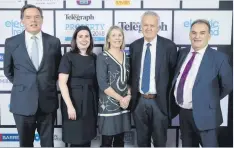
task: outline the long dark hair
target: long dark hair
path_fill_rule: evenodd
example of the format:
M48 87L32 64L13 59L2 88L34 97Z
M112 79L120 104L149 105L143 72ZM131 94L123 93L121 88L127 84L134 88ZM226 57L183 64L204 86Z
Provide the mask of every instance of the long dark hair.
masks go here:
M85 30L89 32L90 38L90 44L88 48L87 49L86 53L87 55L91 55L92 54L93 46L94 46L93 43L93 39L90 29L86 26L81 26L77 27L72 37L71 46L71 52L75 52L78 53L76 52L80 53L80 50L77 45L76 41L77 35L80 31Z

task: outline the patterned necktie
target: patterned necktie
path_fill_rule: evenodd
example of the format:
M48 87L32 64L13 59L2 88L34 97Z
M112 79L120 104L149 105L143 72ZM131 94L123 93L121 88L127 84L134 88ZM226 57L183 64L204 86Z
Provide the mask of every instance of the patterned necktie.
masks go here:
M147 49L146 49L144 61L143 68L142 80L141 89L144 92L142 93L147 93L149 91L150 79L150 75L151 59L151 55L150 48L151 44L149 43L147 43Z
M32 38L33 42L32 41L31 55L31 59L37 71L39 67L39 51L37 41L37 37L35 36L30 37Z
M177 100L178 104L182 104L183 102L183 97L184 87L185 81L190 70L192 66L192 64L196 55L197 52L193 52L192 55L192 56L188 62L183 72L178 85L177 90Z

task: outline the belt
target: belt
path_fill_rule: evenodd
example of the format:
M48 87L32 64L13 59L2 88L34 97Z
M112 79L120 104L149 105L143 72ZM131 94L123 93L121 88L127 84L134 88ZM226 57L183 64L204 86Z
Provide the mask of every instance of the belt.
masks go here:
M155 99L157 96L157 94L142 94L140 95L147 99Z
M180 107L180 110L189 111L193 111L193 109L188 109Z
M83 89L83 91L80 97L81 97L81 102L82 100L81 104L78 104L79 107L78 108L77 114L78 114L82 117L86 115L88 108L89 110L88 102L89 104L88 99L88 94L90 93L89 88L93 88L94 89L95 85L94 87L93 79L89 79L75 78L70 78L70 85L69 85L71 89L74 88L78 87ZM96 101L96 97L93 93L94 97L93 96L94 104ZM97 110L96 103L94 108L95 112L97 112Z

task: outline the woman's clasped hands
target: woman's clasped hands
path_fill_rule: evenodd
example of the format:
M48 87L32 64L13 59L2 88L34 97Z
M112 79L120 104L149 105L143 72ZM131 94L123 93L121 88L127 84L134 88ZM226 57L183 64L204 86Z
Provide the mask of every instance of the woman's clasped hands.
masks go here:
M123 98L119 100L120 106L121 108L126 109L129 105L129 103L131 99L131 95L126 95L128 96L122 97Z

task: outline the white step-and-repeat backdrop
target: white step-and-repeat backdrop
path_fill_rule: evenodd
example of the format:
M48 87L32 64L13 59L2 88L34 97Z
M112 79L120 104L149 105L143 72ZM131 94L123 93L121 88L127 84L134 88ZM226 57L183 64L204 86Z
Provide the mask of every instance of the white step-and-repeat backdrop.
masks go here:
M80 25L86 25L91 29L95 44L94 52L98 54L102 51L106 33L110 26L117 25L123 29L126 37L126 42L127 46L125 50L128 54L128 45L136 39L142 37L140 20L142 15L145 11L150 10L157 12L161 18L159 35L163 36L173 41L178 45L178 49L188 46L190 42L188 37L191 23L197 19L205 19L209 20L211 27L211 33L212 37L210 43L215 50L219 50L219 45L230 47L232 36L232 10L220 9L220 0L0 0L0 87L0 147L15 147L19 146L19 140L13 117L9 111L10 93L12 85L6 78L3 73L3 66L4 44L6 38L16 35L22 32L24 29L20 19L20 9L25 3L33 4L42 8L44 18L43 31L59 38L62 44L62 53L69 51L70 43L72 35L76 27ZM177 116L172 122L172 126L168 130L168 139L167 146L181 146L178 118ZM54 135L55 147L66 146L68 145L62 142L61 127L61 112L58 108ZM125 140L126 146L136 146L136 134L133 123L133 129L125 134ZM228 108L228 95L221 102L224 121L222 126L227 126ZM97 147L100 145L100 134L92 142L92 146ZM35 146L40 146L40 139L36 132L35 141Z

